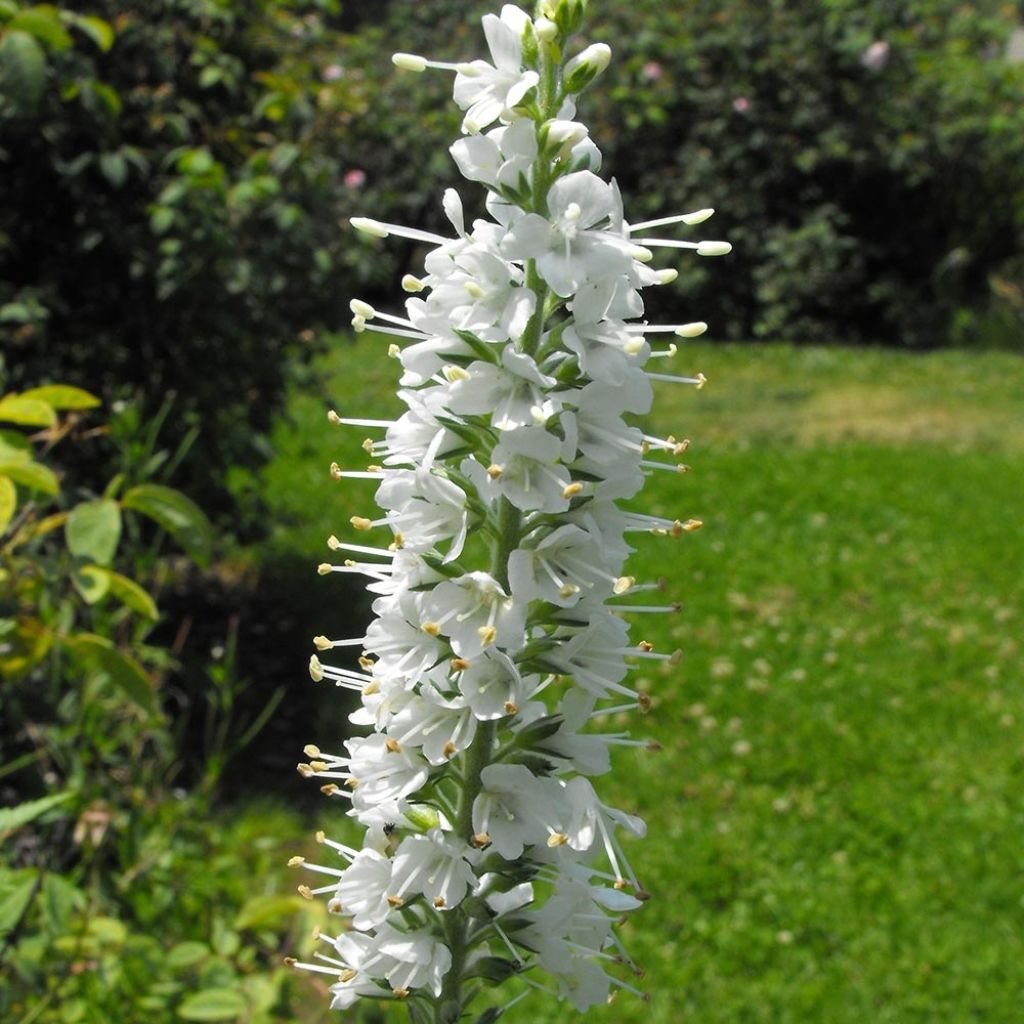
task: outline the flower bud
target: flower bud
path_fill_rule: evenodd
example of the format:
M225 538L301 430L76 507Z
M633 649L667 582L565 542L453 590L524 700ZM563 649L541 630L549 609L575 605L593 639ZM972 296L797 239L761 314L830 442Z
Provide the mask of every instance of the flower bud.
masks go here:
M565 67L563 83L567 92L575 94L580 92L605 70L611 59L611 48L604 43L596 43L589 46L578 55L570 60Z

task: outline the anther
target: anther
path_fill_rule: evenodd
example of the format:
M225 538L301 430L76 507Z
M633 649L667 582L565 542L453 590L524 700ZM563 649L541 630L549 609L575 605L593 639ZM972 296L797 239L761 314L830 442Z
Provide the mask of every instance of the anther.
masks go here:
M350 523L356 530L363 531L367 531L371 529L373 525L372 521L368 518L357 516L352 516L350 519Z
M309 758L319 758L321 754L320 748L314 744L308 744L304 746L303 751Z
M583 484L577 481L575 481L563 487L562 496L565 499L570 499L583 491Z
M493 480L500 479L503 473L503 467L497 464L493 464L488 467L486 471L488 476Z
M389 737L386 741L386 747L389 752L394 753L402 753L402 746L394 739Z
M313 638L313 642L319 651L325 651L332 648L332 643L328 638L322 635L319 635Z
M305 858L301 856L293 856L288 860L287 865L289 867L294 867L299 866L305 863Z
M306 900L312 900L313 898L312 890L307 885L299 885L297 888L298 893Z

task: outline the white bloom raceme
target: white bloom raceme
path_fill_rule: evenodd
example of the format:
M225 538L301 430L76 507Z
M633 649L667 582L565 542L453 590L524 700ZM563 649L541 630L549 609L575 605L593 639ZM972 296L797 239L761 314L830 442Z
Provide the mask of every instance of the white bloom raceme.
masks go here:
M400 365L400 414L392 421L329 414L336 425L366 431L367 468L331 468L336 480L374 485L379 514L350 516L357 537L328 541L338 560L319 571L365 576L375 618L360 636L342 627L343 640L317 637L310 675L351 691L359 700L349 722L370 734L346 738L341 756L309 746L298 771L347 803L347 816L365 831L354 847L318 835L343 865L292 861L328 881L302 894L327 897L329 913L348 919L305 969L331 976L332 1007L347 1008L360 999L405 999L415 1024L453 1024L468 1015L475 979L552 992L581 1010L607 999L634 967L615 932L616 923L648 899L620 836L645 834L642 819L606 804L589 779L610 771L614 746L656 747L621 731L597 732L591 723L651 706L629 672L651 660L673 664L678 656L631 637L627 618L677 609L642 596L662 586L628 574L629 535L645 532L671 544L701 525L623 507L654 471L680 472L687 441L647 433L629 419L649 412L655 380L702 386L704 378L651 370L676 354L675 340L701 334L704 323L653 324L644 319L643 288L670 284L677 272L651 265L656 248L723 256L727 244L670 238L673 225L700 225L712 211L702 210L630 225L616 184L599 178L600 154L576 114L576 95L608 65L609 48L595 43L563 64L585 0L545 0L536 20L511 4L482 21L491 59L449 65L406 53L394 57L402 69L450 71L466 135L450 147L457 169L486 190L485 215L468 226L461 197L449 187L441 199L452 235L355 217L352 227L375 238L405 237L427 248L422 275L402 278L408 298L392 313L352 299L353 329L383 336Z

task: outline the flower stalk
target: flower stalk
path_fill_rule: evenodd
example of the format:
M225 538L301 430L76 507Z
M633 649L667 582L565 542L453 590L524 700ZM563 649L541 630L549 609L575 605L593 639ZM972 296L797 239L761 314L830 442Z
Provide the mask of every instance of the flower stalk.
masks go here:
M586 0L543 0L533 18L512 4L482 20L491 58L451 65L408 54L395 55L398 68L454 74L454 100L464 110L463 135L450 149L462 176L486 188L487 216L467 226L457 190L443 194L451 238L362 217L352 227L374 238L407 237L431 246L421 276L406 275L404 315L352 300L353 327L386 336L402 370L398 395L406 409L394 422L329 415L340 428L369 429L367 469L331 469L335 479L373 481L382 517L352 516L352 525L369 543L329 542L342 561L319 569L365 575L376 617L363 636L317 640L310 675L359 692L361 706L349 719L369 732L344 741L345 753L327 754L311 744L298 770L344 804L365 833L359 849L323 837L328 864L294 862L328 884L299 891L324 896L340 923L313 962L295 965L332 977L332 1006L345 1009L361 998L403 1000L414 1024L452 1024L465 1019L480 988L508 984L513 994L474 1019L489 1024L531 990L544 991L583 1010L624 989L643 996L623 975L637 970L614 932L618 921L649 898L626 855L621 833L645 834L641 819L604 804L590 780L609 771L613 746L652 744L590 728L594 718L649 709L649 698L628 683L633 664L678 657L630 639L627 616L674 613L679 606L635 598L661 585L625 573L633 531L675 542L701 524L652 516L626 508L653 470L686 470L675 461L689 442L644 435L629 419L649 411L653 379L703 386L704 377L650 372L647 361L674 357L676 345L656 347L658 336L694 337L706 324L648 325L640 291L674 281L675 268L654 269L652 246L722 256L728 243L667 238L633 239L616 185L599 177L600 153L576 115L576 97L606 69L611 51L598 42L567 58ZM639 230L697 225L711 210L648 221ZM336 647L358 651L358 669L324 663Z

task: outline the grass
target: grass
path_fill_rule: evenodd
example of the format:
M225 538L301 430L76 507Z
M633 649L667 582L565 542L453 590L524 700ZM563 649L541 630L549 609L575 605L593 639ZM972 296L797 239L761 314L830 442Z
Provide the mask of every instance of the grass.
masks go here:
M683 649L683 663L672 671L637 673L654 700L651 714L631 727L660 741L661 753L627 753L600 786L608 801L643 814L651 834L630 853L654 898L626 929L627 944L646 969L647 1006L627 994L587 1018L597 1024L696 1022L703 1024L912 1024L937 1021L1017 1024L1024 998L1024 865L1019 851L1024 817L1024 690L1020 665L1024 587L1024 366L1013 356L705 345L690 345L675 362L711 378L706 391L660 389L651 427L693 437L690 475L656 474L642 501L645 509L705 521L705 529L675 542L645 538L631 569L640 578L665 577L667 596L685 606L672 620L643 617L634 632L664 650ZM362 434L327 428L320 398L297 395L276 436L278 456L264 480L276 527L270 544L320 560L324 536L371 506L372 493L352 481L335 490L324 471L331 460L360 467ZM339 408L372 416L389 412L395 366L371 337L354 346L342 343L323 367L325 388ZM545 1024L576 1019L571 1010L532 997L508 1018Z

